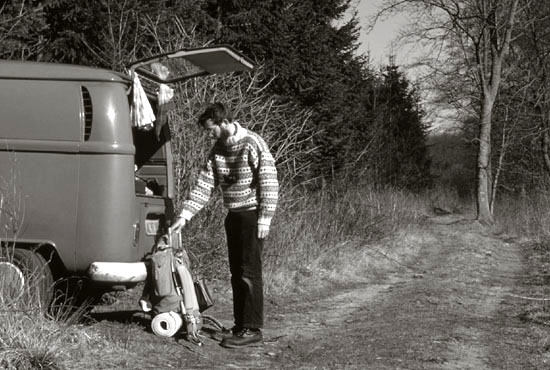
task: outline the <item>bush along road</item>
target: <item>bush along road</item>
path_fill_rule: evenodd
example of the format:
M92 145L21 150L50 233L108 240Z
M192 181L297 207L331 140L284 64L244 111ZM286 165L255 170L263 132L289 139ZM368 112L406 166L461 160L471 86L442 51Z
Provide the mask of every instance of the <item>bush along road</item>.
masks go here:
M80 339L77 359L73 356L72 365L98 369L168 369L172 368L211 369L241 368L250 369L546 369L550 360L547 330L550 318L546 308L544 272L546 249L486 228L460 214L429 217L424 224L400 232L373 245L347 247L349 262L336 271L313 269L300 275L293 292L266 300L266 326L262 345L235 350L221 347L213 339L205 338L203 346L198 347L179 337L157 338L149 329L150 318L137 311L138 289L115 295L114 303L95 308L92 314L93 322L83 325L85 337ZM216 289L217 304L206 312L231 327L231 311L230 289Z

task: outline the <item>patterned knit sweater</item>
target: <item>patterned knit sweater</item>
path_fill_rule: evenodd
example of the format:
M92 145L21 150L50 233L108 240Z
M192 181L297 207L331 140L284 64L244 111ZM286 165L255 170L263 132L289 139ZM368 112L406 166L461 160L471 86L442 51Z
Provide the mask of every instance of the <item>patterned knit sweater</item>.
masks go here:
M197 182L184 203L181 216L187 220L191 219L196 213L206 205L215 189L220 186L222 190L224 205L231 211L239 211L253 209L258 209L259 213L258 224L269 226L277 205L278 195L278 188L277 173L274 160L265 141L257 134L242 127L238 122L234 122L236 132L226 140L221 139L216 142L209 155L204 169L200 172Z

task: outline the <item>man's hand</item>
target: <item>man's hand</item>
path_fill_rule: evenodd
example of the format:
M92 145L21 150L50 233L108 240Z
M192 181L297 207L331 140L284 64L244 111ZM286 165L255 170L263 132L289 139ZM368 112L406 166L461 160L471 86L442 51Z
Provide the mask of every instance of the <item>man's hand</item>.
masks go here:
M179 232L185 225L187 221L186 219L180 216L181 217L176 218L176 221L170 226L169 231L170 232Z
M269 233L269 226L261 224L258 224L258 239L266 239Z

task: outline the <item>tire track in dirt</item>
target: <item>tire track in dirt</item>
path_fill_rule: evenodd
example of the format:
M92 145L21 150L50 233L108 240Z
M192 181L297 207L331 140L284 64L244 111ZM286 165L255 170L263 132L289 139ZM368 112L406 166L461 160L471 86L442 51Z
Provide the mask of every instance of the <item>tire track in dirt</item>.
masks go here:
M389 271L377 284L370 279L358 281L339 294L317 301L303 303L302 308L309 313L288 315L282 320L294 324L281 344L286 349L281 351L277 368L340 369L523 369L527 365L508 333L503 333L503 329L518 318L503 317L500 306L515 286L515 277L521 272L521 264L517 245L504 242L476 223L469 221L460 222L454 217L438 217L425 227L402 234L394 244L417 243L408 247L418 253L410 256L398 256L394 259L407 267ZM516 339L521 340L521 334L516 333Z
M163 340L150 333L138 333L140 326L132 327L138 335L129 347L140 357L135 359L142 369L186 368L191 369L438 369L528 369L530 364L522 353L521 339L530 334L510 306L509 296L515 288L522 268L518 244L505 242L477 223L451 215L429 219L424 225L399 233L377 244L357 249L353 258L354 264L343 268L345 277L318 291L291 298L282 297L276 302L268 302L263 346L231 350L223 348L207 338L203 347L195 347L182 340ZM231 321L230 301L226 297L210 313L227 323Z

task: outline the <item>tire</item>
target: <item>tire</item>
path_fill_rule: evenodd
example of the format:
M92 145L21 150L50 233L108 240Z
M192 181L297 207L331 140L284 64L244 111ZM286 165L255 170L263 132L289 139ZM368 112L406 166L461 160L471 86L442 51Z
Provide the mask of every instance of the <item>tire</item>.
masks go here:
M22 302L32 305L38 304L40 308L47 309L53 298L54 281L52 272L46 260L39 254L27 249L14 248L12 253L8 252L8 257L5 257L0 260L0 295L2 298L1 302L5 304L15 304Z

